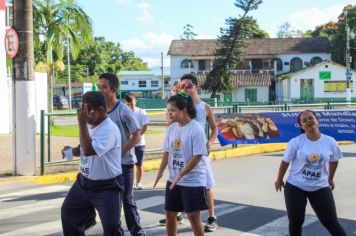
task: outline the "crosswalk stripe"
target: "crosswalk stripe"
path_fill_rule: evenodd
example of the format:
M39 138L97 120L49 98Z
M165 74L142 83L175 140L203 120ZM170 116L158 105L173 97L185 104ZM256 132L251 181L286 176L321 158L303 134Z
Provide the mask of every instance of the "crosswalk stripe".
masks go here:
M11 208L1 210L0 220L2 220L20 216L48 210L58 208L59 205L63 202L63 198L58 198L60 199L56 199L41 201L29 204L19 206Z
M1 236L17 236L21 235L32 236L42 236L59 232L62 230L61 221L57 220L45 223L35 225L28 227L23 228L13 231L1 234L0 235Z
M59 185L53 185L51 186L39 188L36 188L28 190L24 190L22 191L9 193L0 195L0 202L3 202L16 199L17 198L35 195L50 193L58 192L63 191L67 191L70 187L71 186Z
M288 229L289 221L287 216L283 216L283 217L278 218L260 227L241 235L242 236L254 236L258 235L269 236L284 236L288 234ZM308 215L306 215L305 218L304 222L303 227L305 227L317 221L318 220L316 216Z
M142 210L145 209L156 206L164 204L165 198L164 196L156 196L152 197L146 198L139 200L137 200L136 203L138 208Z

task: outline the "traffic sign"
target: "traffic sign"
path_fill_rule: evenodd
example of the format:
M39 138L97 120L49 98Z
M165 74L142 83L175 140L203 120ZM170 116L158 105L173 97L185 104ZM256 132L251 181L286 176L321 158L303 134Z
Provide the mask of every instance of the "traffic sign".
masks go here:
M8 57L13 58L15 57L18 51L19 43L19 39L17 34L15 30L11 28L7 30L5 36L5 49L8 56Z

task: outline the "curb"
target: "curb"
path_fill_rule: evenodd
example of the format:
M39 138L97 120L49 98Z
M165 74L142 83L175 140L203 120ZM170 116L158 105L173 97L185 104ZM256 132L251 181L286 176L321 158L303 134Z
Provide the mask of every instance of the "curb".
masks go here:
M211 160L215 161L218 160L234 158L242 157L251 155L256 154L268 153L273 152L284 151L288 143L273 143L271 144L263 144L246 146L238 148L220 151L212 151L210 155ZM78 172L64 172L64 173L44 175L45 176L31 176L25 177L21 176L19 177L15 176L0 178L0 184L4 184L20 182L31 182L39 184L54 184L58 183L75 182L76 178ZM150 171L159 169L161 158L154 159L148 160L144 162L144 171ZM341 141L337 143L340 145L350 144L355 143L350 141Z

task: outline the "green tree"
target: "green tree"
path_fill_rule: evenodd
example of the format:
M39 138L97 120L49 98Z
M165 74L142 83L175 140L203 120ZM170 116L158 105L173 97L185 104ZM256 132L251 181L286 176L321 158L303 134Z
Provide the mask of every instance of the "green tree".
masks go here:
M356 30L356 6L350 5L346 5L343 10L339 17L338 22L330 22L326 24L318 26L310 33L312 37L327 37L329 40L331 45L330 49L332 56L332 60L340 64L345 65L346 31L346 23L344 14L344 10L348 12L347 17L347 22L350 29L350 55L354 55L356 55L356 40L355 36ZM355 56L353 58L351 65L352 69L356 69L356 63Z
M187 25L183 26L183 30L184 30L182 35L179 37L183 40L190 40L194 39L195 36L197 36L197 34L193 32L193 28L195 28L191 25L189 24L185 24Z
M232 83L231 79L232 73L229 69L234 67L243 61L244 55L243 49L246 47L245 39L250 37L254 34L251 31L251 18L246 15L251 11L257 9L262 2L262 0L235 0L235 6L243 11L243 15L239 19L230 17L226 21L226 28L220 28L220 35L217 41L217 48L215 52L215 58L213 62L213 67L207 76L207 78L202 88L212 93L210 97L215 97L217 92L232 91Z
M49 109L51 112L52 106L52 95L53 73L53 59L55 55L57 69L62 70L64 69L63 59L64 55L64 49L68 40L72 57L75 59L79 53L81 44L89 42L92 36L92 27L91 20L88 15L84 12L82 8L75 4L73 0L34 0L33 3L34 29L34 40L37 48L41 46L41 42L46 42L46 63L48 66L48 99Z
M292 28L292 27L288 22L284 22L279 28L279 31L277 33L277 37L280 38L292 38L305 37L305 33L303 31L296 29Z
M73 82L83 82L92 81L97 82L97 76L105 72L109 72L116 73L123 70L148 70L147 65L131 51L127 52L122 51L119 43L115 43L108 41L106 41L104 37L95 37L92 41L84 45L81 49L77 60L72 61L71 72ZM68 73L67 68L62 72L58 72L56 81L65 81ZM67 64L66 58L64 58L64 63Z

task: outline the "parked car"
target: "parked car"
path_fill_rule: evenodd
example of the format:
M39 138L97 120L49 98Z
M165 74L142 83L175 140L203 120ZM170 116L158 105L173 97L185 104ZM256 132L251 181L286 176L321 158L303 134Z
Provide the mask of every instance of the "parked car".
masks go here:
M64 96L60 95L54 95L53 98L53 107L56 109L68 109L69 107L68 99Z

